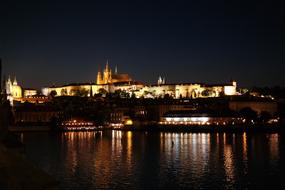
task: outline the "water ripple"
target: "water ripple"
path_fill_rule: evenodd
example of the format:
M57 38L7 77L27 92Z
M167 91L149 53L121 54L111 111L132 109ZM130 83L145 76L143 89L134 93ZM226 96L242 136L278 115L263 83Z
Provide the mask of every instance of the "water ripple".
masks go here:
M23 140L27 147L27 155L37 165L61 181L59 189L181 189L247 189L264 188L281 185L280 189L284 188L281 177L284 172L284 148L284 142L282 134L253 134L239 133L235 134L217 133L213 134L205 133L153 133L110 131L104 132L84 132L76 133L72 132L59 134L37 133L27 133L23 134Z

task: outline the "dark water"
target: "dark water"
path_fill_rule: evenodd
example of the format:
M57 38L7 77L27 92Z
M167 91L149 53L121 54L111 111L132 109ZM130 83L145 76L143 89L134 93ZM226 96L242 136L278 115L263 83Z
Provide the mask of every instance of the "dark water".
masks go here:
M59 134L39 133L22 133L22 140L26 145L27 157L32 160L41 168L57 178L60 182L59 189L285 189L284 167L285 163L284 153L285 151L284 134L214 133L156 133L134 132L109 131L105 132L71 132Z

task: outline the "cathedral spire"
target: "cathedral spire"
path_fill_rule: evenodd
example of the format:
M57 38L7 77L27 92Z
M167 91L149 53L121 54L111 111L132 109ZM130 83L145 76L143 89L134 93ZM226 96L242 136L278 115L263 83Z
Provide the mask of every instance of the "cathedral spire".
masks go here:
M7 83L11 83L11 78L9 74L8 78Z
M100 70L99 68L97 75L96 84L102 84L102 79L103 81L102 76L102 75Z
M108 71L109 70L109 66L108 59L107 60L105 70Z
M157 83L159 85L165 84L165 77L163 77L159 76Z
M18 85L17 82L16 75L13 82L13 85Z
M115 74L117 74L118 73L117 66L116 64L115 70Z

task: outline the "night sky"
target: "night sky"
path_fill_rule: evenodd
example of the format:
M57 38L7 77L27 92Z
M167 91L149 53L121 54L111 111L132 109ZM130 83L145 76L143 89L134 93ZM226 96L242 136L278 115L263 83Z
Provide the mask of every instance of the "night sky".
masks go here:
M237 80L239 85L247 87L256 86L273 86L278 85L285 86L285 79L284 75L285 67L284 19L283 6L271 0L266 1L234 0L209 0L183 1L175 0L147 1L141 0L123 1L119 0L113 1L104 0L98 1L34 1L0 1L0 56L2 60L5 75L16 75L19 83L25 87L41 88L40 87L78 82L95 82L98 69L104 67L107 58L112 68L118 65L118 72L129 73L133 79L147 83L155 83L159 75L165 76L168 83L179 82L225 83L233 79Z

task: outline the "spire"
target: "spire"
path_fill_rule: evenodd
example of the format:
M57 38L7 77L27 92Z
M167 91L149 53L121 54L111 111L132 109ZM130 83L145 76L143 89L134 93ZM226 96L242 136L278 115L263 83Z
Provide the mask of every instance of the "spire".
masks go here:
M109 66L108 59L107 60L105 70L108 71L109 70Z
M16 78L16 75L14 79L13 85L18 85Z
M6 86L5 89L7 94L10 94L11 92L11 90L12 84L11 79L9 74L8 79L6 82Z
M161 85L162 83L162 79L160 75L157 82L158 85Z
M165 77L163 77L159 76L157 83L159 85L165 84Z
M102 75L100 69L97 74L96 84L97 82L97 84L101 84L102 82Z
M8 78L7 83L11 83L11 79L9 74Z
M96 84L101 84L102 83L102 79L101 68L99 64L98 69L96 81Z
M119 73L118 72L117 69L117 65L116 64L115 70L115 74Z

